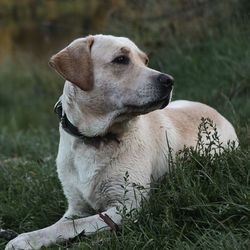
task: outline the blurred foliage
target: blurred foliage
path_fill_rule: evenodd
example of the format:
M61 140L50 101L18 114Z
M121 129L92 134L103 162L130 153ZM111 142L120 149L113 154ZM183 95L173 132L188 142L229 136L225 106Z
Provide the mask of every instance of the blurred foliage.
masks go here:
M31 51L36 55L40 56L49 53L55 49L62 47L76 37L84 36L90 33L108 33L119 35L128 36L140 43L143 46L153 50L155 47L164 46L174 37L190 40L204 39L208 33L215 33L224 28L225 23L230 26L231 20L238 18L244 19L244 17L249 15L250 5L248 0L223 0L219 1L213 0L159 0L155 1L151 0L136 0L127 1L123 0L89 1L73 0L69 1L63 0L24 0L20 1L10 0L0 0L0 47L3 48L0 53L0 59L7 55L13 54L18 50Z

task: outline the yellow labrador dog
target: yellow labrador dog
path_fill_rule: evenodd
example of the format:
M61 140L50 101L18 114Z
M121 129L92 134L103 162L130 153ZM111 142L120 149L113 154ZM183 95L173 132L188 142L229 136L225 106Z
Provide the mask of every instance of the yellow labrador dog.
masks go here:
M80 234L90 235L98 230L108 229L121 223L121 215L117 210L124 206L130 211L140 205L140 196L131 184L127 186L126 199L124 199L124 177L127 172L129 176L129 183L136 183L149 189L151 181L158 179L168 171L168 165L169 145L175 154L185 146L196 146L198 127L202 117L209 117L216 124L221 141L225 147L228 141L238 141L234 128L225 118L212 108L200 103L187 101L178 101L170 102L174 80L171 76L147 67L148 57L128 38L103 35L96 35L77 39L51 58L49 64L66 80L63 92L55 108L60 118L60 140L57 161L57 170L66 197L68 201L68 209L62 218L54 224L43 229L22 234L9 242L5 250L16 249L36 249L73 238Z

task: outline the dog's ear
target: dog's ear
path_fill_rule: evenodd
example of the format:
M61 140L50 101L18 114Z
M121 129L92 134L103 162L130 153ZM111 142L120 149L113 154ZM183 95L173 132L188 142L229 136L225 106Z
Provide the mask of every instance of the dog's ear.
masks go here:
M91 58L90 53L91 47L94 42L94 36L89 36L83 39L78 39L74 41L67 47L62 50L50 58L49 65L53 68L64 78L72 83L76 85L84 91L91 90L93 86L93 67Z

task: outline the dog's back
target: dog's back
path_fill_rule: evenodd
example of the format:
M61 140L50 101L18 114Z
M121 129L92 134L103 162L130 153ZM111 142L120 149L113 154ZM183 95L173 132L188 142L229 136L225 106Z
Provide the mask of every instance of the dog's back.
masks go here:
M223 147L227 147L229 143L234 141L236 147L238 144L238 139L234 129L231 123L217 111L209 106L198 102L194 102L181 100L177 101L173 101L163 110L156 111L156 112L166 116L170 119L175 130L176 139L179 143L172 144L178 146L173 150L178 150L182 149L184 145L189 147L190 146L196 146L198 138L199 127L204 123L203 117L209 124L203 124L203 126L207 126L207 130L213 133L212 129L213 131L216 127L218 134L218 138ZM166 130L168 130L168 124L166 124ZM205 138L201 138L205 141L208 140ZM204 136L206 133L200 134Z

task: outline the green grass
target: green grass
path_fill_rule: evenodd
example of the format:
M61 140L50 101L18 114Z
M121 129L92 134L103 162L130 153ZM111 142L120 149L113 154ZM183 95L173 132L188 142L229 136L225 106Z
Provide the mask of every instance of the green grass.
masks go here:
M190 154L188 158L179 158L171 172L152 192L150 200L144 203L135 220L131 218L125 218L121 231L116 234L108 232L100 233L91 237L78 239L74 242L48 249L64 249L68 247L74 249L249 249L250 241L250 81L250 32L247 25L240 27L234 25L227 29L213 34L209 34L196 44L183 40L171 40L166 47L155 48L150 66L173 75L176 80L174 99L186 99L204 102L216 108L232 122L240 139L241 149L231 152L227 152L211 161L208 157L201 157L194 153ZM65 212L66 204L56 173L55 160L58 143L57 119L53 113L53 106L62 90L62 81L46 65L39 62L33 62L34 58L21 55L15 65L10 59L0 68L0 213L0 228L10 228L20 233L40 228L54 223ZM6 242L2 240L0 245L3 249Z

